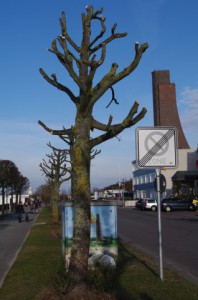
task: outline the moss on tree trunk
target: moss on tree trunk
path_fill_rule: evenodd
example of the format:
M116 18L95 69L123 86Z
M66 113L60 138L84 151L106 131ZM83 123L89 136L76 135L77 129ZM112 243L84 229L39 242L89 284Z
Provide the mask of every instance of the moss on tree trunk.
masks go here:
M73 184L72 191L73 189L74 213L74 230L72 248L71 253L71 257L70 268L72 280L74 285L84 280L86 274L89 254L90 236L90 172L90 152L89 145L86 141L89 139L89 135L86 129L86 125L82 126L81 118L78 119L81 121L76 123L79 124L76 133L78 136L78 142L76 142L72 150L72 172Z

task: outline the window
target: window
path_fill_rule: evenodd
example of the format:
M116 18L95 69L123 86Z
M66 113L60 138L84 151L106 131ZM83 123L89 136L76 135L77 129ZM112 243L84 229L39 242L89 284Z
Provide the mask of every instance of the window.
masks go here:
M140 178L141 182L142 185L144 182L144 176L141 176L141 180Z
M149 183L149 175L145 175L145 183Z

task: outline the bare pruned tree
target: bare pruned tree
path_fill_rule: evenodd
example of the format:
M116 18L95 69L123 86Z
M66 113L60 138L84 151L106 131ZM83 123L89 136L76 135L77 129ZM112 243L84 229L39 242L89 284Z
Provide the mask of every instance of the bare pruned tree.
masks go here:
M43 158L43 162L39 165L49 184L51 192L50 202L51 206L52 216L52 222L55 223L59 221L59 208L60 204L59 197L59 192L61 184L71 178L71 171L70 167L67 167L68 162L70 165L70 160L67 160L68 152L68 150L64 149L65 150L56 148L49 143L47 145L51 148L52 152L51 154L47 154L46 156L48 157L48 162L44 159ZM65 176L68 174L69 172L69 176Z
M56 56L58 60L63 66L68 74L74 81L78 87L78 95L74 94L71 89L60 82L55 73L50 76L40 67L40 72L44 79L53 86L62 91L66 94L76 107L75 124L69 128L65 128L58 130L50 128L41 121L38 122L47 132L60 137L68 143L70 148L72 187L72 196L74 203L74 226L73 241L71 253L70 272L72 285L78 284L84 280L86 274L88 262L90 239L90 166L93 148L106 141L115 137L124 130L134 125L143 118L146 112L145 107L138 112L139 105L138 101L135 101L128 113L120 123L113 124L113 117L111 114L106 125L93 117L93 109L95 105L105 93L110 88L133 72L139 64L143 54L148 47L147 43L140 45L136 42L134 48L135 55L124 69L118 71L118 64L114 62L107 73L101 79L98 83L94 84L94 78L96 73L105 61L107 46L115 40L125 37L128 33L116 33L117 24L113 25L109 36L105 37L106 30L105 19L102 15L103 9L95 11L93 6L86 6L86 13L82 13L82 37L81 44L78 46L68 33L65 15L63 11L60 19L61 33L57 38L53 40L49 51ZM91 34L92 21L100 22L101 30L94 38ZM100 133L93 137L90 135L95 130Z

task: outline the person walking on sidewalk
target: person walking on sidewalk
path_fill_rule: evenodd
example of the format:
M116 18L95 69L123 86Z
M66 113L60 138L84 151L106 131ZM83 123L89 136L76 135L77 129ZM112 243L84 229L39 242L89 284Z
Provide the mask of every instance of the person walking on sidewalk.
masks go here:
M25 221L28 222L29 220L29 216L30 208L28 203L26 202L25 202L23 207L25 215Z
M18 220L20 224L22 221L22 215L24 212L24 210L23 205L21 201L19 201L19 203L16 207L16 212L18 216Z
M39 206L38 200L35 200L35 213L38 214L39 210L38 212Z

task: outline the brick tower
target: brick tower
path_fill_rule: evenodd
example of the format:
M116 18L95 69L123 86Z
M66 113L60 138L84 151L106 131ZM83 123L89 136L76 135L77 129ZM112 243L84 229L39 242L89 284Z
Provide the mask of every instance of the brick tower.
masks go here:
M177 108L176 97L175 84L170 82L170 77L169 70L164 70L162 71L153 71L152 74L153 99L154 122L154 126L173 126L177 128L178 132L178 149L188 149L190 148L184 134L181 124Z

